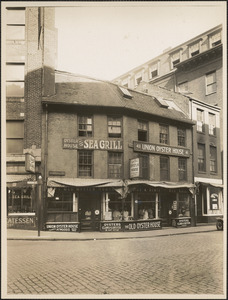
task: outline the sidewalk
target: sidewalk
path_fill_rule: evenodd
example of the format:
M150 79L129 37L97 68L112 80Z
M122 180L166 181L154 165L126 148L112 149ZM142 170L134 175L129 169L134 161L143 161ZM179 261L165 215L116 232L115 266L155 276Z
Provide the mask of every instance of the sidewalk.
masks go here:
M185 234L199 233L215 231L217 230L215 224L202 224L195 227L178 228L170 227L164 227L161 229L149 231L127 232L80 232L82 233L74 232L67 232L41 231L38 237L38 231L32 230L7 229L7 240L31 240L38 241L36 240L59 241L67 240L74 241L99 240L120 239L148 238L154 238L156 237L167 236Z

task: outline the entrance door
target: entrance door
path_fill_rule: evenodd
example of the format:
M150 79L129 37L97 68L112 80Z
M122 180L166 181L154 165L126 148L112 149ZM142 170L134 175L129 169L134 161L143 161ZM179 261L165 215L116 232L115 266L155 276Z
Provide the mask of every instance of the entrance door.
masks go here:
M101 204L100 198L101 200L101 193L96 191L91 192L89 191L87 192L80 192L79 195L79 219L80 223L81 231L99 231L99 226L101 215L101 210L100 208Z
M161 217L163 220L163 225L166 226L171 226L172 224L172 223L171 219L175 217L176 217L176 212L173 204L176 199L176 193L172 192L165 192L160 194L161 212Z

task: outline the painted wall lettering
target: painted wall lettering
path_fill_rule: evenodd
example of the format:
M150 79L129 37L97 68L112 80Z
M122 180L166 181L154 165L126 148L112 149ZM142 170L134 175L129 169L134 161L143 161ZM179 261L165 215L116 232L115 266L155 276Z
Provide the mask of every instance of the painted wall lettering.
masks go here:
M123 144L121 140L107 140L87 139L75 139L63 138L63 149L70 149L74 150L81 149L87 149L91 150L95 149L102 150L122 150L123 148Z

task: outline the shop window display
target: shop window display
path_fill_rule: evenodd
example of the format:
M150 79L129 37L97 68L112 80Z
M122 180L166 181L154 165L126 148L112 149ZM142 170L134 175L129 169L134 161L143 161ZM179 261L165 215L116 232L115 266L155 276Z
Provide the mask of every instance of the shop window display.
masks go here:
M131 212L131 204L130 195L128 195L123 204L122 200L119 196L118 194L110 193L109 194L109 210L111 213L111 217L113 221L127 221L132 219Z
M34 204L32 200L32 189L30 188L23 188L19 189L8 189L8 213L26 213L35 212L35 209Z
M148 193L139 193L138 196L138 219L141 220L151 219L155 218L155 194ZM137 215L137 210L136 212L136 217Z
M72 212L73 210L73 199L72 192L66 191L65 191L62 189L60 189L56 188L54 195L54 197L50 197L48 200L48 211L58 211L56 212L64 211L68 211Z
M189 196L186 194L181 194L180 192L179 196L178 209L178 217L189 217L190 215L190 209Z

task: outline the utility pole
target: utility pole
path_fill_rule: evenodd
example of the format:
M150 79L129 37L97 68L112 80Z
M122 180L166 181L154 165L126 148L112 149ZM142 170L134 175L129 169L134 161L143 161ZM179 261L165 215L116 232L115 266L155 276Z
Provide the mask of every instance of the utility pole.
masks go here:
M40 236L41 219L41 204L42 198L41 200L42 196L42 176L40 175L38 176L37 185L38 192L37 195L38 196L37 209L38 225L38 236Z

